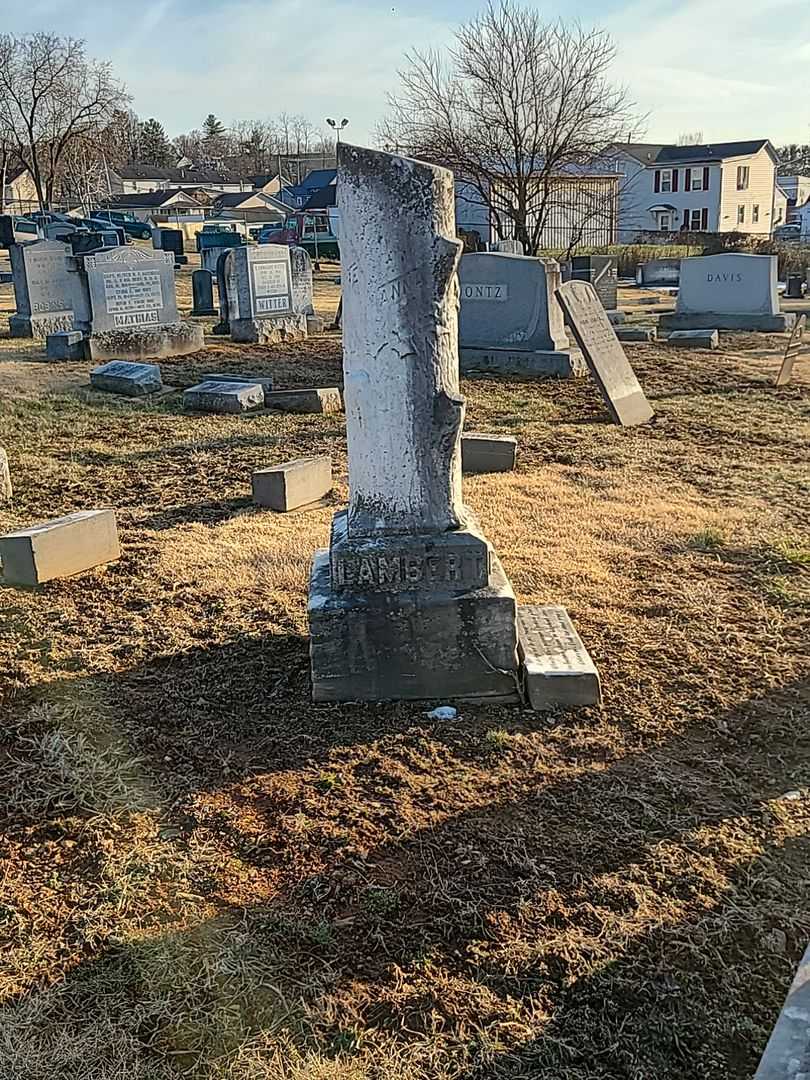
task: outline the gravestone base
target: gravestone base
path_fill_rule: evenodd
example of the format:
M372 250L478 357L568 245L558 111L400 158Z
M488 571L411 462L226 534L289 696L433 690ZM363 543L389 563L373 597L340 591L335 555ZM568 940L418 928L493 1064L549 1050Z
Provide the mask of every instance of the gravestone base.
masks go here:
M85 339L82 331L70 330L48 334L46 341L46 355L48 359L57 360L85 360Z
M285 314L285 315L262 319L234 319L230 321L231 341L242 343L261 344L277 344L304 340L307 336L307 316L302 314Z
M505 375L512 375L542 377L571 378L581 377L587 374L587 368L580 354L560 351L524 351L508 349L491 349L461 347L459 351L460 369L461 373L478 372L490 372Z
M639 342L650 343L657 341L657 331L655 327L622 326L614 326L617 339L621 342Z
M87 346L90 360L100 363L110 360L130 360L159 359L185 355L199 351L204 347L204 335L202 327L183 321L149 328L112 330L94 333L89 337Z
M50 334L74 330L74 316L72 312L67 313L25 316L15 315L9 316L9 333L12 338L28 338L45 339Z
M371 592L358 585L356 590L336 589L332 586L329 551L317 551L313 562L308 609L311 639L310 650L314 701L457 699L519 702L517 654L516 607L514 592L496 556L490 551L491 568L487 585L459 595L439 589ZM411 543L418 538L402 538Z
M776 315L727 313L670 314L661 315L659 319L659 331L719 330L747 332L781 333L793 328L796 318L795 314L780 314Z

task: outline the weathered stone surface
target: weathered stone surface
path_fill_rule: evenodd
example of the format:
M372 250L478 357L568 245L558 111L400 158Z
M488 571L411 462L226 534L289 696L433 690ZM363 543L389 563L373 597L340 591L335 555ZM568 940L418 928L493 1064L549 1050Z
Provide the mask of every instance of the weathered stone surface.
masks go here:
M517 701L515 646L515 599L511 586L493 552L488 585L459 594L435 588L409 592L335 590L331 585L329 552L317 551L312 572L308 610L310 628L313 698L318 701L454 698L505 701Z
M617 310L611 310L607 312L609 321L614 327L624 325L627 320L627 316L625 312Z
M268 316L260 319L230 319L231 338L234 342L256 344L276 344L304 340L307 336L307 315L292 313L273 317Z
M16 314L8 319L11 337L31 337L45 339L49 333L74 329L73 296L66 260L69 250L66 244L57 240L38 240L31 243L10 245L9 250L17 309Z
M719 334L717 330L700 330L678 331L670 333L667 339L668 344L684 349L708 349L713 350L719 348Z
M194 317L217 315L217 311L213 298L213 275L209 270L202 269L192 272L192 288L193 306L191 314Z
M657 330L653 327L623 326L615 327L616 339L621 342L653 342L657 340Z
M789 312L777 315L758 315L711 313L709 314L662 314L659 319L659 330L666 332L682 330L713 329L726 331L776 333L782 333L795 326L796 315Z
M810 947L804 955L794 979L783 1007L753 1080L802 1080L810 1076Z
M584 282L570 281L559 288L557 293L570 325L615 422L627 426L643 423L652 418L653 412L592 286Z
M46 356L53 360L81 360L85 358L86 350L84 334L77 330L73 330L49 333L46 338Z
M252 322L296 313L293 302L292 277L289 248L285 245L266 244L233 248L228 264L231 281L228 288L229 318L232 328L237 321Z
M167 251L149 251L139 248L116 247L99 251L83 259L91 305L93 334L124 333L140 330L151 330L179 323L176 301L174 274L174 255Z
M191 410L219 413L235 414L255 411L263 408L265 403L265 395L261 385L236 382L211 381L198 384L184 391L183 400L184 407Z
M526 689L532 709L541 710L556 707L574 707L601 704L601 690L598 672L564 608L560 606L523 605L518 607L519 651L523 665Z
M309 337L323 332L325 328L324 320L315 314L306 316L307 334Z
M309 388L296 390L276 391L265 395L266 407L282 411L300 413L334 413L342 411L343 407L342 397L338 388Z
M570 265L570 280L577 280L589 282L594 288L604 308L608 311L615 311L618 305L617 301L618 277L618 261L615 256L595 255L573 256Z
M298 313L302 313L308 316L314 316L313 295L313 275L312 260L306 249L297 246L291 248L289 252L290 261L293 310Z
M202 376L201 382L224 382L231 383L236 382L252 384L258 384L263 388L266 398L273 390L273 380L271 376L239 373L207 373Z
M798 319L794 327L784 355L780 370L775 381L776 387L787 385L790 381L795 362L802 348L808 316L802 314Z
M481 473L510 471L516 467L517 439L511 436L469 432L462 435L461 449L462 453L462 473Z
M7 584L29 586L39 585L53 579L71 576L120 558L120 548L114 510L89 510L78 512L40 524L29 529L12 532L0 537L0 557L2 561L3 579Z
M13 488L8 458L7 453L4 448L0 445L0 504L8 503L12 498L13 494Z
M776 316L779 312L776 256L729 253L710 256L686 258L681 261L679 290L676 311L677 315L709 314L713 313Z
M186 321L150 328L93 333L88 340L87 347L90 359L96 363L114 359L134 360L161 359L194 353L204 348L204 333L202 327Z
M296 459L252 472L252 483L254 504L282 512L289 511L318 501L332 489L331 459L327 454Z
M465 374L476 372L487 372L509 375L543 378L577 378L587 374L587 368L581 355L576 351L537 352L503 349L478 349L462 347L459 351L460 371Z
M162 388L161 374L159 365L117 361L112 361L92 370L90 377L91 384L95 389L133 397L139 397L159 392Z

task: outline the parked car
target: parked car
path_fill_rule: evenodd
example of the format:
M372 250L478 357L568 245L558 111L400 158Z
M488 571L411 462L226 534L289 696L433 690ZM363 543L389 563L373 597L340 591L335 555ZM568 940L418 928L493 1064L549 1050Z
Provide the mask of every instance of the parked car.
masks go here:
M796 223L792 224L786 224L775 229L773 234L774 240L782 242L800 242L802 233L802 229L801 224Z
M15 236L15 240L19 243L29 242L38 238L38 229L36 221L23 217L14 216L12 219L12 225Z
M151 227L144 222L137 220L132 214L121 211L115 211L98 209L92 211L91 218L98 221L124 229L128 237L147 240L151 239Z
M277 243L303 247L314 258L339 259L338 239L334 234L329 216L326 210L314 210L291 213L281 225L281 227L270 232L269 228L263 229L259 239L259 243Z

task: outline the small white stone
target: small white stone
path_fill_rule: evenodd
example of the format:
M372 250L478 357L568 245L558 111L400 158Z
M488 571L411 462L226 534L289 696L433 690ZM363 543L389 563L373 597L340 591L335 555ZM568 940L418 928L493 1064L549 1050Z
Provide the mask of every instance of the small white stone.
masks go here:
M449 706L440 706L430 712L427 715L429 719L440 720L451 720L457 718L458 713L456 708Z

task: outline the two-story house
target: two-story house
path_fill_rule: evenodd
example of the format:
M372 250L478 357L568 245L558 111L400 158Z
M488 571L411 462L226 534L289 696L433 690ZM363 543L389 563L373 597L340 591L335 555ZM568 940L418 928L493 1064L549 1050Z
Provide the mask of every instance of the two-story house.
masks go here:
M680 146L651 144L619 144L613 148L608 167L621 174L619 197L619 242L632 242L642 234L684 232L740 232L768 237L778 222L775 215L777 154L770 140Z

